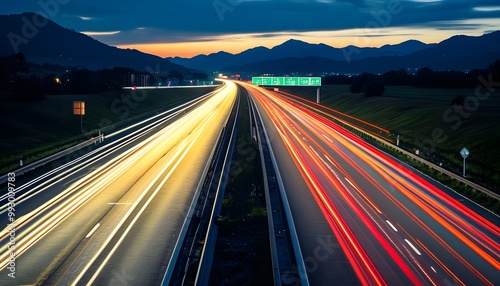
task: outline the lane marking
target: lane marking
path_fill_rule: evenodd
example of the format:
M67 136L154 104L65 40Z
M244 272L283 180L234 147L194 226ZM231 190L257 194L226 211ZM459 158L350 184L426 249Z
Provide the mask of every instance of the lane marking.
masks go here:
M91 231L87 234L85 238L90 238L88 237L92 236L93 233L100 227L100 223L97 223Z
M132 206L112 232L95 255L80 273L72 284L73 286L77 285L89 269L96 261L101 254L103 254L104 250L122 227L125 227L125 222L132 214L136 208L140 207L139 204L153 188L154 185L163 177L163 178L157 187L153 191L136 214L123 232L114 246L109 252L88 282L87 285L92 285L118 248L130 231L136 222L157 194L166 183L166 182L174 172L178 166L184 159L202 134L202 132L215 115L218 110L217 108L205 116L205 121L197 132L192 135L194 138L185 137L180 143L179 147L166 164L154 178L136 200ZM172 168L166 173L168 174L163 175L170 166ZM191 142L187 142L190 138Z
M351 181L346 177L343 178L355 189L359 191Z
M396 232L398 232L397 228L388 220L386 220L386 223Z
M420 251L407 239L405 239L406 243L418 254L416 255L421 255Z
M329 141L329 142L333 143L333 141L328 137L324 134L321 135Z
M110 205L130 205L133 203L128 202L130 203L122 203L118 202L114 203L111 202L107 204Z
M327 154L324 154L325 158L335 167L338 168L336 164L329 158Z
M433 266L431 266L431 268L436 274L437 272Z

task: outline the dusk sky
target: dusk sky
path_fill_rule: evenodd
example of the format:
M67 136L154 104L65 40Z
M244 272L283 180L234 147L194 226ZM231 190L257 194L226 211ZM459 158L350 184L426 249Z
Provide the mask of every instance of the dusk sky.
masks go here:
M9 1L2 3L2 15L26 12L38 12L63 26L89 35L104 43L122 48L133 48L163 57L172 56L191 57L198 54L208 54L223 50L234 54L256 46L273 47L291 38L302 40L311 43L324 43L338 48L350 45L376 47L386 44L395 44L412 38L428 43L436 43L456 34L479 35L500 29L500 2L496 0L303 0L160 0L146 1L116 0L43 0L39 1Z

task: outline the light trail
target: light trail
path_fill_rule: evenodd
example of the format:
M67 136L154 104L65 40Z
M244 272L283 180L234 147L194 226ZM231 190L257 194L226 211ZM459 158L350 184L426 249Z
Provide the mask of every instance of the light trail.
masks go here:
M325 115L323 110L319 110L319 105L310 103L306 106L303 101L292 95L278 96L274 93L248 84L243 84L266 112L309 188L323 212L362 284L378 284L390 279L386 272L377 274L378 264L368 263L375 253L372 248L376 245L380 253L387 253L385 259L394 261L411 284L440 284L439 280L472 281L486 285L494 285L500 268L500 231L497 223L486 219L452 198L447 193L393 159L319 114ZM435 242L425 247L419 238L413 239L407 231L399 232L395 225L399 225L408 220L419 227L418 232ZM377 243L372 246L351 239L349 235L360 231L371 234ZM442 259L454 260L462 266L446 267ZM352 220L362 222L364 227L356 227L350 230ZM368 122L363 123L384 132L389 132ZM405 213L404 221L400 216L390 217L394 213ZM357 219L349 218L349 224L341 216L353 217ZM411 243L410 239L417 242L421 249ZM438 248L442 257L438 258L435 253ZM385 228L393 230L392 234L386 232ZM414 236L417 231L409 226ZM442 239L449 234L453 239ZM430 260L437 264L427 266ZM357 184L361 177L363 186ZM372 189L366 189L367 184L371 185ZM462 246L466 251L457 251Z
M93 162L96 162L123 147L148 134L151 129L170 120L176 116L186 111L205 100L214 94L214 91L176 107L147 119L133 125L135 127L145 124L144 126L133 132L117 140L110 146L108 145L100 147L71 161L45 173L16 188L16 205L17 205L37 195L58 183L59 181L64 180L76 173L82 168ZM115 132L106 136L108 139L132 128L130 127ZM0 205L0 215L7 211L8 204ZM7 194L0 195L0 202L7 199ZM47 178L51 179L44 181ZM17 193L23 193L20 195Z
M136 199L132 203L115 201L111 203L104 202L105 208L110 209L117 205L126 209L128 213L135 209L140 209L125 233L121 235L120 243L130 229L177 167L188 154L192 154L201 137L207 136L216 138L215 132L222 130L236 99L236 84L227 81L224 87L199 99L191 101L167 112L155 116L133 127L139 129L119 138L114 143L100 148L45 175L29 182L18 189L19 194L16 199L16 204L20 205L34 199L36 195L49 190L57 185L65 185L65 180L76 174L83 168L110 154L115 156L85 175L71 182L59 193L16 219L16 259L23 259L24 255L35 245L48 237L65 222L73 219L73 215L78 212L92 200L98 197L106 197L109 192L126 194L139 189L135 184L139 179L148 180L140 170L150 171L157 162L164 161L155 178L151 178L149 186L131 197ZM1 232L0 240L4 242L0 250L0 269L4 269L9 263L10 250L8 248L9 233L7 228ZM106 230L101 223L94 223L94 227L86 233L86 239L91 239L98 233ZM144 205L137 205L149 190L155 189ZM98 269L102 269L120 244L119 242ZM154 132L150 130L169 121L168 125ZM0 212L5 212L7 207L1 206ZM107 136L118 136L119 131ZM131 182L121 186L120 181ZM136 174L131 170L138 169ZM51 179L43 180L52 175ZM61 244L61 249L67 246ZM135 178L130 177L131 172ZM96 279L97 274L91 279ZM125 216L121 222L125 222ZM109 237L113 237L113 231Z

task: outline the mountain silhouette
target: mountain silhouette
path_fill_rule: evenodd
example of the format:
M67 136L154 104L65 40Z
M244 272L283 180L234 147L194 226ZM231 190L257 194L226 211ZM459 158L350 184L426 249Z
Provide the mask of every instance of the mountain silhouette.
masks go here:
M126 67L141 71L150 68L155 71L187 71L185 67L178 65L160 57L129 49L121 49L104 44L84 34L64 28L52 21L34 13L25 13L21 14L0 15L0 56L6 56L20 52L24 54L29 62L58 64L65 66L75 66L90 69L96 69L118 67Z
M258 47L246 50L237 54L231 54L223 51L208 55L199 55L192 58L167 58L172 62L192 68L210 71L215 71L230 66L237 66L251 64L257 62L278 60L286 58L322 57L330 60L339 61L349 61L378 56L403 56L424 49L434 46L433 44L426 44L415 40L411 40L395 45L388 45L378 48L359 48L354 46L350 46L343 48L335 48L325 44L312 44L295 39L291 39L270 49L265 47Z
M355 73L370 72L379 73L391 70L405 69L411 71L426 67L436 70L468 70L482 68L500 58L500 30L476 37L461 35L454 36L437 44L427 44L414 40L410 40L394 45L385 45L379 48L349 46L342 48L336 48L323 44L311 44L294 38L272 48L260 46L249 49L237 54L233 54L222 51L208 55L199 55L192 58L164 58L129 49L121 49L104 44L84 34L63 27L35 13L24 13L22 14L0 15L0 33L5 36L0 37L0 56L5 56L20 52L24 54L29 62L40 63L48 63L92 69L119 67L127 67L142 71L145 70L163 72L176 70L181 72L193 69L209 71L244 73Z
M423 67L428 67L434 70L453 70L464 71L484 68L496 60L500 59L500 30L491 33L476 37L460 35L454 36L439 43L419 50L418 47L424 47L418 42L406 42L396 46L383 46L377 50L361 49L358 54L370 55L365 58L346 60L333 59L330 57L322 56L319 52L306 57L297 56L268 60L259 60L243 65L232 65L219 69L223 72L252 73L271 73L275 74L298 73L361 73L365 72L382 73L391 70L405 69L412 72ZM412 52L414 48L418 49Z

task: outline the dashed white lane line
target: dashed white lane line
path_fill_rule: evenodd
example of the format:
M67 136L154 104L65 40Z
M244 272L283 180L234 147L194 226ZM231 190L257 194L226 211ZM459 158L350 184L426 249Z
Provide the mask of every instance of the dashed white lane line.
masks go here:
M405 239L406 243L418 254L416 255L421 255L420 251L407 239Z
M386 222L396 233L398 231L396 227L388 220L386 220Z
M92 236L93 233L99 228L100 224L99 222L98 224L96 224L92 230L87 234L85 238L90 238L88 237Z

